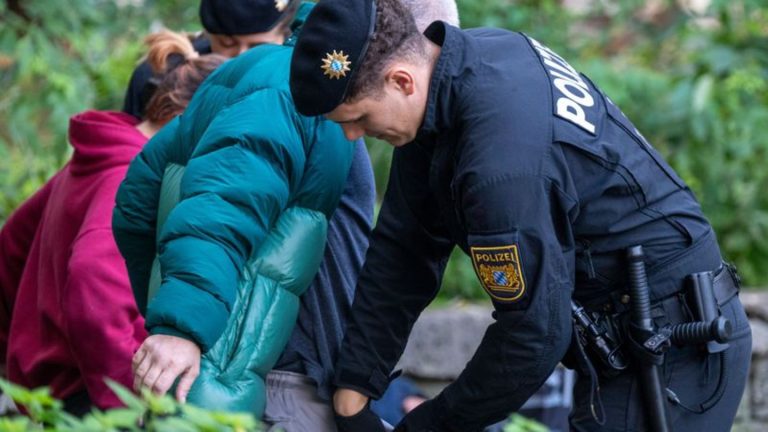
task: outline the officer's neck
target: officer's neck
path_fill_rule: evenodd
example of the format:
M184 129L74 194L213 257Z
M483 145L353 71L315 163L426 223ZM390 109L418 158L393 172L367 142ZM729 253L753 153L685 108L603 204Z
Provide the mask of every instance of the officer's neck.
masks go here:
M425 47L427 52L429 76L431 77L438 59L441 53L441 46L433 42L427 38L425 38Z
M416 92L414 100L415 107L418 107L416 112L413 113L415 118L419 118L419 129L423 126L427 110L429 95L431 91L432 77L441 52L441 47L425 37L425 49L426 53L425 60L415 64L414 77L418 91ZM419 134L417 129L414 133Z

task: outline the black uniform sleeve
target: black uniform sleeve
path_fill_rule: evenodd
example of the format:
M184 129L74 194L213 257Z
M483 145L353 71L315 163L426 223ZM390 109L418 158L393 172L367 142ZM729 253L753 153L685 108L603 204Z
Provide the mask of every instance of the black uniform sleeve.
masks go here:
M335 382L337 386L356 390L374 398L379 398L389 385L389 374L402 354L413 324L423 309L430 303L439 288L446 262L453 247L439 221L437 206L428 198L428 180L430 153L416 143L395 150L387 190L358 284L347 329L337 365Z
M478 349L460 376L433 401L434 423L446 430L473 431L501 420L520 407L544 382L563 356L571 340L570 296L573 284L568 262L572 256L561 237L568 234L561 229L568 225L559 194L548 179L529 175L514 177L503 175L489 178L466 191L462 200L464 215L469 231L469 253L482 284L494 302L496 321L487 330Z

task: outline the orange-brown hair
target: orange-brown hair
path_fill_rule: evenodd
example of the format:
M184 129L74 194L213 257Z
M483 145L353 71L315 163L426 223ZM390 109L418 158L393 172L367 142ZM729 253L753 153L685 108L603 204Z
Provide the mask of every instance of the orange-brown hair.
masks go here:
M156 88L146 107L144 119L160 124L164 124L183 111L191 99L194 93L207 76L215 70L227 58L215 54L199 55L186 35L164 30L145 37L145 43L149 48L147 60L155 75L154 80Z

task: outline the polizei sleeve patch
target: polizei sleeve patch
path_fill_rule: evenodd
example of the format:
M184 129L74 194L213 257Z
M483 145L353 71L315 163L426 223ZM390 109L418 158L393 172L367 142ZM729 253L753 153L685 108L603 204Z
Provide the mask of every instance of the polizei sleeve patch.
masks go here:
M497 247L471 247L471 256L476 273L484 289L495 300L501 302L514 302L522 298L525 291L525 284L517 244Z

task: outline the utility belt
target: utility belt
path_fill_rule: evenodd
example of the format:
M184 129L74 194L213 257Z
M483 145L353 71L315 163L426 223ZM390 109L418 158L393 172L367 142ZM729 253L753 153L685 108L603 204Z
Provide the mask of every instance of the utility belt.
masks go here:
M683 289L658 300L651 302L651 314L657 325L662 326L682 323L692 320L690 306L694 299L688 300L692 296L690 284L694 283L692 277L688 275ZM580 305L587 311L591 313L616 317L623 316L631 310L631 297L628 290L622 290L604 297L585 301L579 301ZM720 268L713 272L712 291L718 307L724 304L739 292L740 280L735 268L731 264L723 262Z
M678 286L682 288L652 300L651 290L646 271L642 246L633 246L627 250L629 287L626 291L595 301L585 301L586 307L572 300L571 304L574 329L574 341L563 363L590 377L591 382L590 403L593 417L601 425L605 419L597 383L599 374L608 379L627 371L631 364L640 384L642 396L652 430L665 432L671 429L667 404L670 403L692 413L699 414L706 412L720 400L724 392L725 362L724 351L729 348L728 341L732 332L732 323L721 314L720 307L737 295L740 283L735 267L723 262L717 270L692 273L676 280L670 280L671 273L685 273L695 254L690 251L664 267L663 278L657 279L663 287ZM671 345L684 346L699 346L711 354L718 353L720 373L716 389L707 399L693 406L680 400L672 389L666 387L659 367L664 364L665 354Z
M597 299L575 303L573 313L576 337L575 342L580 343L600 376L612 377L626 369L629 358L644 354L632 349L632 342L628 335L632 303L628 289ZM711 339L717 339L717 331L725 333L726 329L718 329L715 320L720 316L720 307L739 293L740 279L734 267L724 261L720 268L713 272L703 272L692 274L687 276L682 290L650 303L650 314L655 326L659 328L679 328L684 324L694 322L710 322L714 326L710 330ZM728 345L714 340L702 340L701 344L711 353L727 350Z

